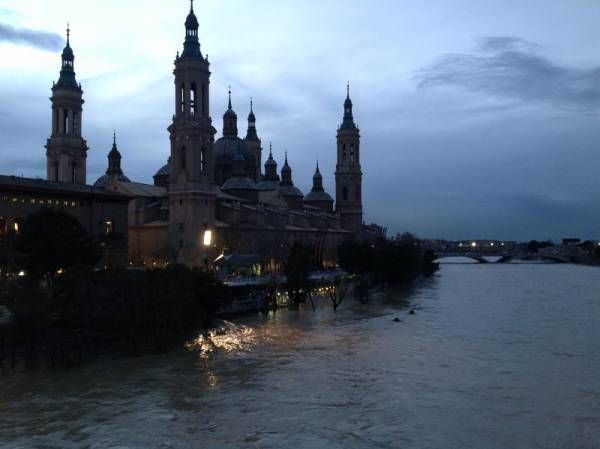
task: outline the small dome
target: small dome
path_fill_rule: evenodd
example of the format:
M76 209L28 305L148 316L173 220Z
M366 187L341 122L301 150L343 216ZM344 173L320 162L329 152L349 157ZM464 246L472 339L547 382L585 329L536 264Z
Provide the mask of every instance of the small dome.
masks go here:
M249 159L250 153L246 144L243 140L238 137L227 136L219 138L215 143L214 146L214 154L216 158L225 157L232 157L239 152L238 149L239 148L246 159Z
M279 190L284 197L298 197L303 198L304 194L296 187L292 185L279 185Z
M234 176L230 178L225 182L221 188L221 190L225 191L230 190L242 190L240 189L249 190L256 190L256 185L252 179L245 177Z
M223 118L233 118L237 119L237 114L232 110L234 109L227 109L227 110L224 114Z
M169 162L159 169L154 176L154 177L159 176L169 176L170 174L170 162Z
M333 202L333 198L327 193L323 191L311 191L305 196L304 200L307 202L322 202L324 201Z
M102 188L109 184L112 180L114 180L124 182L131 182L129 178L122 174L121 175L111 176L105 174L101 176L100 176L93 185L94 187L98 188Z
M199 25L199 23L192 8L186 19L185 23L185 27L188 29L198 29Z
M279 180L275 179L275 180L262 179L264 180L259 181L256 186L257 190L264 191L274 191L279 189Z
M62 53L62 59L64 60L73 61L74 59L74 53L72 49L68 43L67 44Z

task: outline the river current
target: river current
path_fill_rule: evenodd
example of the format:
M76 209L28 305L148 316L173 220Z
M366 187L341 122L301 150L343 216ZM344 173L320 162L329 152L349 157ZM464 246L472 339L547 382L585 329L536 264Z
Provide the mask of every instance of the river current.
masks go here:
M282 311L273 315L236 320L208 345L206 341L191 342L186 349L157 356L89 362L82 368L12 374L0 377L0 448L40 448L149 449L160 448L286 448L553 449L591 449L600 448L600 269L569 265L443 265L440 271L410 292L399 292L364 306L347 299L335 314L326 303L317 310Z

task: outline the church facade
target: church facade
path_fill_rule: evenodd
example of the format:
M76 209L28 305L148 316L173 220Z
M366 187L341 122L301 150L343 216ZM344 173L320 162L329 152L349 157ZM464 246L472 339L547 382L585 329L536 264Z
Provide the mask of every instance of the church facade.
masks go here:
M201 50L198 33L199 27L192 1L185 25L185 38L182 52L177 54L174 64L174 114L168 127L170 150L168 161L154 175L152 184L132 181L124 173L115 135L109 155L107 171L91 186L86 186L86 160L88 148L82 134L83 91L75 79L73 51L67 38L59 81L52 87L52 133L46 144L47 172L46 189L87 192L99 201L119 203L118 211L110 212L119 219L108 218L92 219L94 223L117 222L127 228L127 264L143 266L162 266L168 263L181 263L193 266L209 266L221 256L231 254L253 255L261 260L264 267L276 269L286 258L292 245L299 243L313 248L314 268L335 265L337 248L345 239L382 237L382 228L363 225L360 132L354 121L349 89L344 103L343 118L337 130L337 163L335 173L335 200L323 189L323 178L317 162L312 189L306 195L295 186L287 153L280 173L271 149L265 159L252 102L250 106L245 137L240 137L237 115L233 109L230 89L228 107L223 116L222 134L218 139L210 111L210 63Z

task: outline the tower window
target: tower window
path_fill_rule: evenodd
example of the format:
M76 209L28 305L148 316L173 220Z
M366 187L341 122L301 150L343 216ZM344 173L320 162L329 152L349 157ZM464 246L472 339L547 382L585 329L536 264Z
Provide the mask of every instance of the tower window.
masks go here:
M187 170L186 169L187 163L187 154L186 147L182 147L180 151L180 165L181 171Z
M76 164L74 161L71 165L71 170L72 182L75 183L76 181Z
M63 108L62 110L63 116L63 124L62 122L63 127L62 132L63 130L63 134L68 134L68 128L69 124L68 119L68 110Z
M109 219L105 221L105 234L108 238L108 236L112 236L114 233L114 224L112 220Z
M346 144L343 144L342 149L343 149L342 154L342 160L345 161L346 159L346 154L347 156L346 149Z
M200 152L200 168L201 172L204 172L205 170L205 150L203 147Z
M355 161L355 157L354 146L352 143L350 146L350 158L351 162L353 162Z
M206 114L206 89L204 84L203 84L201 89L202 99L201 97L202 109L202 115L205 116Z
M190 94L190 113L194 115L195 117L197 110L197 105L196 107L197 101L197 88L196 83L192 83L191 85Z
M58 181L59 179L59 164L57 160L56 162L54 162L54 181Z
M73 134L77 134L78 124L78 115L76 111L73 111L73 115L72 128L71 133Z
M185 85L182 83L180 87L180 110L181 112L185 112Z
M54 133L57 134L59 133L60 116L60 112L59 108L56 108L55 111L55 118L54 129Z
M346 201L348 200L348 188L344 186L342 190L342 192L343 200Z

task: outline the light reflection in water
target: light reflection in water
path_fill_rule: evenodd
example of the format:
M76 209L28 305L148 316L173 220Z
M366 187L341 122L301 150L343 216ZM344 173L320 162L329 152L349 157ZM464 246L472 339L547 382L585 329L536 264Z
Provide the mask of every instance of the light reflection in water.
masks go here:
M227 352L242 351L248 351L252 349L256 343L256 333L252 328L242 325L236 325L230 322L223 321L218 327L214 328L199 336L193 340L186 343L185 347L189 350L198 352L202 357L207 358L217 351Z

